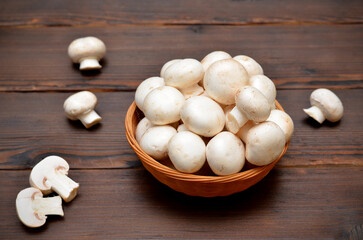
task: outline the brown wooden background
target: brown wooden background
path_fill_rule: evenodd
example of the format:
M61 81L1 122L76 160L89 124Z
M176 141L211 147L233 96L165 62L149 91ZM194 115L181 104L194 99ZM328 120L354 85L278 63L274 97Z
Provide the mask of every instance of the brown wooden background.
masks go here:
M363 4L362 0L300 1L277 0L245 1L234 0L140 1L70 1L21 0L0 2L0 239L132 239L137 238L234 239L363 239L363 112ZM126 110L133 100L134 91L139 83L146 78L158 75L162 64L171 59L190 57L200 59L213 50L224 50L233 55L243 54L251 56L261 64L267 76L274 80L278 90L277 99L294 120L295 132L287 153L269 175L255 186L245 191L228 197L207 199L187 196L173 191L155 180L142 166L125 139L124 120ZM29 186L28 179L31 167L50 154L62 156L69 162L71 169L69 176L81 184L78 198L64 206L65 218L49 217L46 225L38 229L27 229L16 217L15 200L18 192ZM66 50L72 39L90 35L98 37L105 42L108 52L102 63L103 69L99 72L81 73L68 57ZM318 87L332 88L341 99L345 108L344 118L338 123L317 124L303 113L302 108L309 106L309 94ZM103 118L103 123L87 131L80 123L67 120L62 109L63 102L70 94L80 90L91 90L99 97L99 104L96 109Z

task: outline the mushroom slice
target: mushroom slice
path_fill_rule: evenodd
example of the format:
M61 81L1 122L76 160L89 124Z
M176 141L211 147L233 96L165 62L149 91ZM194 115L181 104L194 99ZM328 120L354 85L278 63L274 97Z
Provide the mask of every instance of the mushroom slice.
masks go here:
M97 104L97 98L92 92L86 91L82 91L72 95L65 100L63 107L65 112L67 116L70 120L80 120L85 127L88 128L100 122L103 119L93 110Z
M103 67L98 63L104 56L106 52L106 47L104 43L100 39L90 36L92 37L88 37L80 38L75 40L69 45L68 50L68 54L74 63L80 63L79 70L86 70L99 69Z
M328 89L321 88L315 90L311 93L310 100L311 107L307 109L304 109L304 112L317 121L321 124L326 119L331 122L337 122L342 118L344 110L343 105L341 101L333 92Z
M74 199L77 194L79 184L75 182L67 176L69 170L69 166L67 162L63 158L56 156L48 156L42 160L32 169L29 180L30 181L30 185L39 189L45 194L49 194L53 191L57 193L62 197L64 201L69 202Z
M33 187L29 187L19 192L16 199L16 206L17 214L22 223L27 226L32 228L39 227L45 224L46 220L46 215L55 215L64 216L62 205L62 200L60 196L56 196L52 197L44 198L42 192L38 189Z

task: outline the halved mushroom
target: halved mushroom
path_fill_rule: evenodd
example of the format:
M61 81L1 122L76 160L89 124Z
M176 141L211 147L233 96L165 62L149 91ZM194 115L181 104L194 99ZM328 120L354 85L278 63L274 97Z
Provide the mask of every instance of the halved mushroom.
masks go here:
M46 215L55 215L64 216L62 205L62 200L60 196L58 196L43 198L43 194L39 189L32 187L21 190L18 194L16 200L16 206L17 214L21 222L25 225L32 228L39 227L45 224L47 217Z
M151 77L146 79L142 82L140 84L137 88L135 94L135 103L140 110L143 111L144 111L143 104L146 96L154 89L160 87L165 86L165 83L163 78L157 77Z
M236 106L228 113L226 121L226 127L229 131L233 133L237 133L242 126L249 120L256 122L262 122L266 120L269 116L271 111L271 107L266 97L257 89L253 87L249 86L244 86L237 91L236 98Z
M74 199L77 194L79 184L75 182L67 176L69 170L69 166L67 162L63 158L56 156L48 156L35 165L31 172L29 180L30 181L30 185L39 189L45 194L49 194L53 191L59 194L64 200L64 201L69 202Z
M70 120L80 120L85 127L89 128L98 123L103 119L93 110L97 104L97 98L92 92L86 91L82 91L72 95L65 100L63 107L65 112L67 116Z
M239 55L232 58L238 61L238 62L242 64L248 73L250 77L256 75L261 75L263 74L263 70L260 64L258 63L252 58L248 56L244 55Z
M307 109L304 109L304 112L317 121L321 124L326 119L331 122L337 122L342 118L344 110L343 105L340 99L333 92L328 89L321 88L315 90L311 93L310 100L311 107Z

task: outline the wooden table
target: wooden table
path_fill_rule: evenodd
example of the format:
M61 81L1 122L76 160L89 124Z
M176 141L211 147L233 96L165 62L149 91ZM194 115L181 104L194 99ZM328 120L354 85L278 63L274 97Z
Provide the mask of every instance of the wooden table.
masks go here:
M362 239L363 217L363 29L363 4L362 0L342 1L276 1L201 1L143 1L96 1L52 1L19 0L0 1L0 239L132 239L136 238L235 239ZM228 197L210 198L190 197L172 190L155 180L143 167L126 140L124 122L126 110L133 100L135 89L142 80L159 74L161 66L170 59L187 57L201 60L205 55L214 50L223 50L233 55L243 54L253 57L263 66L266 75L273 79L278 89L277 99L294 120L295 132L288 151L266 178L246 191ZM63 204L65 217L49 217L45 227L30 229L22 225L16 216L15 201L18 192L29 186L28 178L32 167L47 155L58 155L65 158L71 166L70 177L80 183L79 195L71 203ZM108 52L102 63L103 69L98 72L80 72L67 56L67 47L73 39L90 35L99 37L106 43ZM346 112L340 122L319 125L305 115L301 108L309 107L309 94L319 86L331 89L341 98ZM65 98L79 90L90 90L98 96L99 104L96 109L103 118L102 124L87 130L78 122L68 121L62 107Z

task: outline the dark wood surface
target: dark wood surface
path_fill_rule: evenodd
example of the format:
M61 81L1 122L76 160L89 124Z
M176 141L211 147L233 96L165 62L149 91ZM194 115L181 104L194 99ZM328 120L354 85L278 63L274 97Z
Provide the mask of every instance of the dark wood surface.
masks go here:
M0 239L159 239L163 238L208 239L363 239L363 104L363 1L357 1L173 1L21 1L0 1ZM146 78L158 75L162 64L170 59L190 57L200 60L212 50L224 50L234 55L243 54L251 56L261 63L266 75L273 79L278 89L277 99L294 120L295 132L288 151L266 178L246 191L226 197L212 198L191 197L174 191L155 180L144 168L126 140L124 125L125 112L132 102L136 86ZM49 217L46 225L38 229L30 229L22 225L16 216L15 201L18 192L29 186L28 179L31 168L44 157L52 154L63 156L72 167L68 175L81 184L79 194L71 203L64 204L65 218ZM108 52L102 63L103 69L97 72L81 73L70 61L66 52L69 43L76 38L89 35L100 37L106 44ZM301 108L309 107L309 94L318 87L332 88L341 99L346 110L341 122L319 125L305 115ZM61 107L66 97L79 90L92 90L100 100L96 110L103 118L102 123L88 130L79 123L67 120Z

